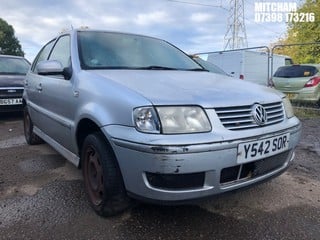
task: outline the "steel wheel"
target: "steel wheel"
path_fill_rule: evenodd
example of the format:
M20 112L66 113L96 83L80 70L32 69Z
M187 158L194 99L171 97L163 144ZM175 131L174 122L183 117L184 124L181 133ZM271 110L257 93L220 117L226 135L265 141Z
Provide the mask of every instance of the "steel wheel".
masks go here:
M104 188L103 175L103 171L99 154L97 152L94 146L88 146L86 150L85 158L84 160L86 165L85 168L85 181L87 181L88 191L89 197L92 203L97 206L100 205L103 199Z
M97 214L105 217L117 214L123 211L129 207L130 200L127 196L122 177L116 158L111 147L106 140L105 136L100 132L95 132L86 137L82 146L81 163L84 178L85 188L90 204Z
M31 126L31 122L29 114L25 112L24 115L24 128L25 136L26 138L30 138L31 132L30 134L31 130L30 132Z

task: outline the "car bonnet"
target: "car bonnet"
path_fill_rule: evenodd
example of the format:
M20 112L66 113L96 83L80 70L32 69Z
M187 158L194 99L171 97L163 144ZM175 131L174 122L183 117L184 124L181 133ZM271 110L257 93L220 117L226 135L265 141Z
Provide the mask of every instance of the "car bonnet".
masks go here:
M243 105L250 105L254 103L265 103L281 101L282 94L266 87L221 75L207 72L201 72L161 70L94 70L96 74L101 75L109 81L113 81L142 95L155 105L199 105L206 108L217 107Z
M0 88L17 87L23 87L24 85L24 83L25 75L0 75Z

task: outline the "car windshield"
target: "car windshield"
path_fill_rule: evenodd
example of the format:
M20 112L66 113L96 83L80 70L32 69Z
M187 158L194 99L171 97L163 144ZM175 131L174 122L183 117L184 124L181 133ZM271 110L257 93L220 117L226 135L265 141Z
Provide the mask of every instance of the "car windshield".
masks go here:
M83 69L140 69L163 70L205 70L184 53L172 45L162 40L144 36L120 33L85 31L83 32L79 32L78 38L80 62Z
M285 66L281 67L275 72L274 77L291 78L308 77L313 76L318 72L317 68L313 66L303 65L294 65L290 66Z
M8 75L6 74L15 75L25 75L27 72L30 66L29 64L26 60L22 58L4 57L0 57L0 75Z

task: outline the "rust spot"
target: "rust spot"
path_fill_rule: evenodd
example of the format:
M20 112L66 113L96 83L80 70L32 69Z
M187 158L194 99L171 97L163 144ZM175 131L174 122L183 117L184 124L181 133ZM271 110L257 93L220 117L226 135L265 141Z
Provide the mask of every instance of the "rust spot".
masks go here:
M168 146L170 147L162 146L155 146L151 147L151 150L156 153L168 153L173 154L186 153L190 150L189 149L188 147L175 147L177 146L172 147Z
M182 158L180 159L175 159L176 162L180 161L184 161L184 159Z
M155 152L165 153L169 152L168 148L164 147L159 147L161 146L157 147L151 147L151 149Z
M188 152L190 150L186 147L183 147L182 150L184 152Z

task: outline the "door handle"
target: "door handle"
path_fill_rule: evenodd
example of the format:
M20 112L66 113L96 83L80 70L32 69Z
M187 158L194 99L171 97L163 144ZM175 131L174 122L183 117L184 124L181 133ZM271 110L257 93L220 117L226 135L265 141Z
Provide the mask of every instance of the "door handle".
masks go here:
M42 84L40 83L36 88L38 91L39 92L43 91L42 90Z

